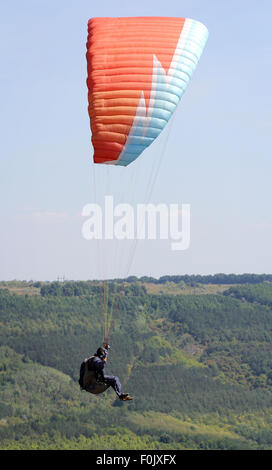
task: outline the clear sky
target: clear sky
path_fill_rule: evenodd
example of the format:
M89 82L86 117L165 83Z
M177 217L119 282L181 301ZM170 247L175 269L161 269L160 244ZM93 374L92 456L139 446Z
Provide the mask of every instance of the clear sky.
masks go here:
M17 0L1 3L0 14L1 145L0 165L1 193L0 280L21 279L52 280L63 275L68 279L87 279L99 277L98 256L102 266L110 261L111 245L100 247L99 252L94 242L84 240L81 233L83 219L81 213L84 204L93 201L93 174L91 138L87 109L86 64L87 19L98 16L177 16L198 19L207 26L210 34L206 47L190 84L177 110L169 133L147 150L152 161L167 139L167 147L150 202L176 202L191 204L191 243L188 250L179 252L171 251L168 241L148 241L139 243L128 274L160 276L166 274L271 272L272 211L271 184L272 169L271 146L272 124L272 95L271 91L272 53L271 27L272 5L270 0L167 0L140 0L133 2L118 0L57 0ZM138 183L136 197L141 199L142 185ZM102 182L98 174L96 185ZM118 274L114 267L110 274Z

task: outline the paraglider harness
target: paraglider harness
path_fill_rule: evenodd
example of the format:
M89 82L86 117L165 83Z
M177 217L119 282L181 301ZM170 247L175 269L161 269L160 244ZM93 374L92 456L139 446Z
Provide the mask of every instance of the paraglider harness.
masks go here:
M80 376L78 382L82 391L83 390L93 393L101 393L95 390L100 389L99 385L108 388L101 378L99 372L95 371L92 367L92 362L96 355L83 359L85 360L81 363L80 370ZM103 357L106 358L108 355L110 347L106 342L103 349L101 347L101 351L103 351L104 355Z
M91 363L91 360L96 356L92 356L88 358L85 358L83 362L81 363L80 370L80 376L78 382L80 386L81 390L84 390L85 388L83 380L84 378L85 372L88 368L89 364L89 360Z

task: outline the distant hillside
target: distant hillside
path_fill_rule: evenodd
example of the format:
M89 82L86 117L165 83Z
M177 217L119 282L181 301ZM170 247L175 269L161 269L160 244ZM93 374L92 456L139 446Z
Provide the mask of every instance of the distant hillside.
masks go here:
M11 281L0 283L0 448L45 449L272 449L271 409L272 405L272 285L270 276L244 275L235 280L233 275L216 275L211 283L211 276L187 276L166 277L161 282L148 278L141 279L129 278L124 282L110 281L107 285L109 300L116 292L121 299L111 339L112 351L106 372L119 376L125 389L135 396L134 402L123 404L115 399L112 389L97 397L80 391L77 382L81 360L95 351L102 339L103 301L101 294L102 283L97 281L53 283Z

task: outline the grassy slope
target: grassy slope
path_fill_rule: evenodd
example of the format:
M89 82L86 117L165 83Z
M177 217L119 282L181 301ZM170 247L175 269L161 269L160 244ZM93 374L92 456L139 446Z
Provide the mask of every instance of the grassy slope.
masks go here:
M221 338L220 349L209 353L208 360L204 360L207 348L199 336L200 326L196 332L180 333L172 322L163 320L159 316L146 320L143 315L137 317L138 336L135 347L132 340L129 346L130 355L122 357L126 373L115 366L114 351L112 369L125 379L127 388L136 392L137 400L128 406L112 406L115 402L113 392L109 391L101 397L94 397L78 390L76 382L63 372L29 359L28 351L19 351L27 337L22 335L15 310L10 321L4 319L5 332L12 340L8 346L3 346L0 351L0 434L1 448L104 449L231 448L272 448L270 399L265 391L245 388L251 381L246 380L249 370L239 372L241 351L237 351L237 366L232 356L228 366L227 339ZM59 338L63 339L61 314L58 323L48 315L44 323L42 311L37 315L28 315L26 310L24 319L26 328L25 334L34 330L37 339L44 335L45 343L49 342L52 334L59 329ZM232 342L241 333L237 325L230 330L233 321L230 317L230 322L223 325ZM246 318L256 315L257 310L250 310L251 303L244 298L237 300L230 300L246 306ZM33 349L32 359L38 356L34 346L35 341L30 338L27 349ZM223 367L215 374L209 366L209 361ZM116 346L121 347L123 337L121 333L116 334ZM260 318L267 323L267 307L263 307ZM72 310L68 318L71 331L75 327ZM141 331L148 329L153 334L141 340ZM69 341L64 349L60 356L69 352ZM202 286L203 293L209 293L210 286ZM82 314L78 315L77 326L82 324ZM172 338L176 338L177 347L173 347ZM239 337L232 347L235 354L235 345L239 344ZM204 316L205 328L210 320ZM77 335L71 335L72 341L77 341ZM217 303L215 312L220 313L220 307ZM238 311L243 320L244 309ZM231 296L237 296L237 291L231 291ZM211 320L211 335L215 334ZM262 339L257 337L258 343L263 344ZM230 383L233 388L229 397ZM12 348L13 341L17 352ZM166 382L161 377L168 377Z
M0 354L2 367L1 376L1 400L0 404L1 416L0 423L1 449L15 448L20 449L148 449L187 448L211 447L252 448L257 448L256 442L243 436L238 429L247 423L247 418L237 415L233 423L234 417L227 420L216 415L176 417L164 413L151 411L145 412L131 412L125 407L111 407L115 399L111 391L101 397L96 397L80 391L70 377L54 369L37 364L30 361L24 362L23 357L6 347L1 347ZM258 416L266 428L272 423L268 416ZM9 409L3 409L3 403L9 403ZM252 415L253 424L257 417ZM9 373L2 370L8 367Z

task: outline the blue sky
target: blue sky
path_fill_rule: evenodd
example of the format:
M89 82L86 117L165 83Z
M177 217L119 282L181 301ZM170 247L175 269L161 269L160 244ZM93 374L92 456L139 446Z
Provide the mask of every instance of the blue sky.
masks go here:
M98 267L111 263L113 267L109 274L120 274L110 258L112 246L100 246L100 262L96 245L83 239L81 232L83 220L81 213L83 206L92 200L94 194L91 137L87 110L86 63L85 54L88 18L98 16L184 16L199 20L207 26L211 35L191 82L175 114L169 134L165 131L153 148L148 149L150 162L168 140L151 202L177 202L191 204L191 243L188 251L172 252L167 241L139 242L129 274L158 276L166 274L233 272L271 272L271 243L272 235L271 186L272 163L271 154L272 108L271 88L272 56L271 25L272 6L270 1L199 0L171 1L139 0L135 2L115 1L25 0L2 3L0 8L1 94L1 142L0 171L1 187L0 279L32 279L51 280L63 275L68 279L97 278ZM141 200L143 185L138 184L135 198ZM102 177L98 171L96 184L101 186Z

